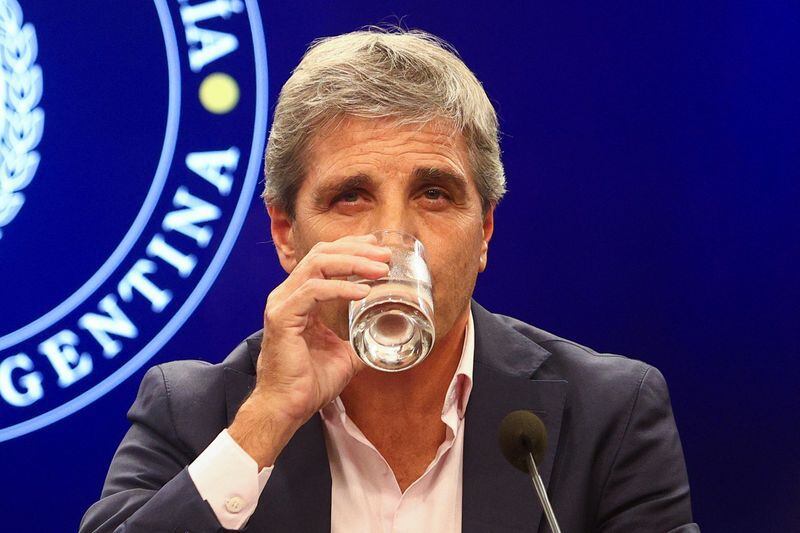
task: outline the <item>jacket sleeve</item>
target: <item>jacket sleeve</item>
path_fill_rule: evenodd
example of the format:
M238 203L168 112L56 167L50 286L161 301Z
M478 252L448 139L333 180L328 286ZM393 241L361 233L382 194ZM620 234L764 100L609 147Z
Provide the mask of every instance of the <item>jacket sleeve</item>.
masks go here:
M223 531L212 509L200 496L186 468L191 461L190 455L176 433L171 411L168 387L161 367L153 367L146 373L135 401L128 414L132 426L121 443L113 459L99 500L88 509L81 522L80 533L99 532L133 533L138 532L216 532Z
M699 528L692 520L689 486L682 448L672 412L667 385L661 373L657 369L647 366L643 374L626 425L602 493L596 530L609 533L638 531L657 532L699 532Z

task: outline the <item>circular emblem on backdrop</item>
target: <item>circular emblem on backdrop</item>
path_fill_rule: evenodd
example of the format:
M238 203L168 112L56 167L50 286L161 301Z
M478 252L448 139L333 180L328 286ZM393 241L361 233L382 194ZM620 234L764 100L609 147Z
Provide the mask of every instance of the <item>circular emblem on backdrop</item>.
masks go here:
M0 442L25 434L68 416L105 394L145 364L181 326L204 297L229 254L254 195L259 177L267 123L267 64L263 29L256 0L156 0L132 10L115 7L112 15L101 7L65 2L24 2L24 14L17 0L0 0L0 277Z

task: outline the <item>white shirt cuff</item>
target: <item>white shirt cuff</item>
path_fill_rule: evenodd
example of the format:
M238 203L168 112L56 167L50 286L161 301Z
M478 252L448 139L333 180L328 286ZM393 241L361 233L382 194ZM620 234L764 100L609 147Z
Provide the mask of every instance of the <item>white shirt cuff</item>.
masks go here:
M255 510L261 493L267 482L274 467L267 467L258 472L258 466L255 460L241 448L225 429L216 438L188 467L189 474L202 498L211 506L221 526L227 529L240 529L245 525Z

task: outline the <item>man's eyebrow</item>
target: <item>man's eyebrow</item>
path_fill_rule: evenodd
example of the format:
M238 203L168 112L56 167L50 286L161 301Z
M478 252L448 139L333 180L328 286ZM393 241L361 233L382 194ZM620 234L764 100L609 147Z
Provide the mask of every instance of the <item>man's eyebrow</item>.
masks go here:
M340 180L335 179L320 185L313 193L313 200L315 204L320 205L326 203L330 198L334 198L345 192L355 189L363 188L372 184L372 178L366 174L361 173L352 175Z
M455 189L459 194L466 194L468 185L467 178L460 174L439 168L416 168L413 174L415 180L425 183L449 185Z

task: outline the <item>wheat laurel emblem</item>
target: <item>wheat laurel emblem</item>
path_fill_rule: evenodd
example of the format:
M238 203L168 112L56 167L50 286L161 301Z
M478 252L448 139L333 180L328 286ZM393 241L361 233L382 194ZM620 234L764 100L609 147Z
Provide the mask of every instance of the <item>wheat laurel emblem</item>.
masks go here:
M22 10L17 0L0 0L0 239L3 234L3 228L13 220L25 202L23 189L31 183L40 161L39 154L35 150L41 139L44 122L44 112L38 105L42 95L42 70L35 62L39 52L34 27L29 23L23 24Z

